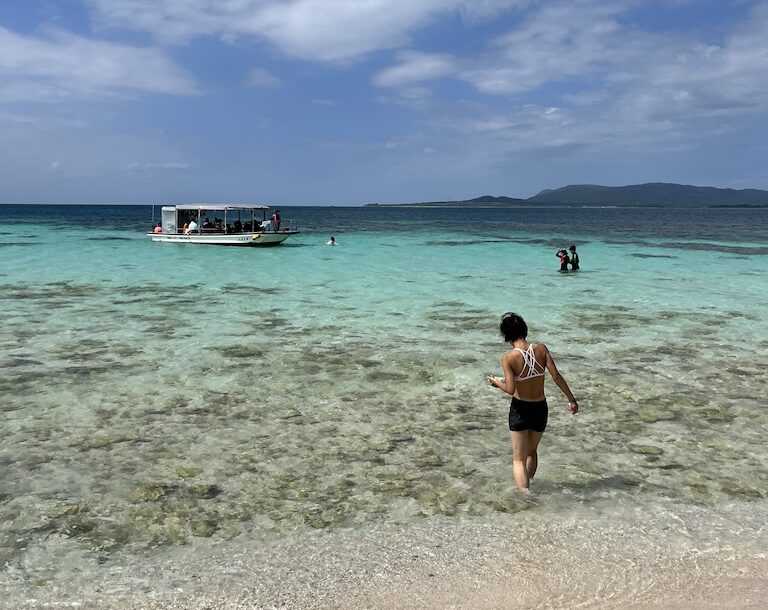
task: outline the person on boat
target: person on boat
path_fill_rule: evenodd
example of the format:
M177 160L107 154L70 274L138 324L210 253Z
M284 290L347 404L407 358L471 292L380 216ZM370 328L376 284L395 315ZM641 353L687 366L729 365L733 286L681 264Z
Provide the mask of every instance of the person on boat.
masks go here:
M527 341L528 327L522 317L516 313L508 312L503 315L499 329L505 341L514 347L500 358L504 377L487 375L486 380L493 386L512 396L508 419L513 453L513 474L518 488L524 492L528 492L531 480L536 473L538 462L537 449L547 425L548 407L544 389L544 374L547 369L552 379L568 399L568 408L573 415L579 412L579 406L565 379L559 372L546 345L542 343L531 343Z
M336 240L334 236L331 236L329 240L325 243L328 245L334 246L338 244L337 243Z
M154 228L153 231L155 233L161 233L163 232L162 225L158 223Z
M193 232L198 230L198 225L194 219L191 219L187 226L185 233L187 234L191 234Z
M570 254L571 270L575 271L580 269L579 260L579 256L576 250L576 246L572 244L569 248Z
M202 228L204 229L208 229L213 228L213 226L208 217L205 217L205 218L202 224Z
M279 231L281 219L280 216L280 211L278 208L272 215L271 219L273 224L273 228L275 232Z
M567 251L564 248L559 250L556 254L560 261L560 271L568 271L568 265L570 261Z

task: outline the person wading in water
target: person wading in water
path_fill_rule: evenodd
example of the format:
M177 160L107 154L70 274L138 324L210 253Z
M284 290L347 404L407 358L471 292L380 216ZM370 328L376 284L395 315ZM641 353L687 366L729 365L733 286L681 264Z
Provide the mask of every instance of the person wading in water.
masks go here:
M570 254L571 270L575 271L580 269L579 260L579 256L576 250L576 246L572 244L569 248Z
M493 386L512 396L508 419L513 452L513 468L515 482L520 490L528 493L530 481L536 473L538 462L537 448L547 425L548 407L544 391L544 374L547 369L552 379L569 400L568 407L572 414L578 413L579 406L565 379L559 372L546 344L527 342L528 327L522 317L515 313L510 312L503 315L500 325L500 331L505 341L514 347L500 358L504 377L487 375L487 381Z

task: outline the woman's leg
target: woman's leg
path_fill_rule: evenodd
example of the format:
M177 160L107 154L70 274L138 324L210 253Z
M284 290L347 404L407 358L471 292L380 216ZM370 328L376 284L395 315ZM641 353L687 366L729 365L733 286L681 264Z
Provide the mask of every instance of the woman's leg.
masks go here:
M529 476L527 470L526 464L529 453L529 430L522 431L509 431L513 449L513 470L514 478L518 488L522 490L528 490L529 486Z
M536 472L538 463L537 448L540 441L543 435L543 432L539 432L532 430L527 430L527 441L528 453L526 459L526 471L529 480L534 478Z

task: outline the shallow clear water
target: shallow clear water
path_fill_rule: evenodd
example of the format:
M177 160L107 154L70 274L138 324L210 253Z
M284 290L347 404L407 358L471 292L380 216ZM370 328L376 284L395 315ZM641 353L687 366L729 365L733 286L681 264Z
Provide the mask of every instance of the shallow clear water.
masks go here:
M697 508L744 500L764 511L768 486L768 463L765 371L768 364L768 210L637 210L576 208L501 210L326 208L283 208L283 219L295 221L306 232L276 249L215 248L153 243L143 234L151 225L151 209L1 206L0 245L3 324L0 328L0 566L0 578L15 585L56 583L73 571L98 573L104 565L128 565L156 549L170 552L185 545L246 544L300 534L310 529L363 528L372 522L409 523L436 516L460 519L539 510L566 516L573 506L606 503L656 509L668 502ZM550 425L543 442L534 504L513 495L506 425L507 400L483 382L483 373L496 370L504 348L497 331L499 316L512 309L528 320L531 340L547 342L583 409L572 417L560 391L549 381ZM583 266L579 273L558 274L554 250L577 242ZM324 245L331 233L339 240L337 248Z

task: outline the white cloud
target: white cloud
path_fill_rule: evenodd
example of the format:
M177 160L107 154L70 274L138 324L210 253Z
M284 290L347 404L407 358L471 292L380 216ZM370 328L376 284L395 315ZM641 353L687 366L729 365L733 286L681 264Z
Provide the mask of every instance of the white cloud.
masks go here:
M382 71L374 79L375 84L385 87L402 87L429 80L450 76L457 72L456 60L451 56L444 54L430 54L411 51L400 52L397 58L398 64Z
M4 76L0 84L0 103L7 103L33 101L65 101L71 97L71 91L64 87L44 82L32 82L26 74L11 75L9 70L3 70L0 66L0 76Z
M117 123L113 120L105 125L102 104L86 122L78 116L83 112L77 104L72 108L60 106L39 105L29 109L36 114L29 120L22 116L19 120L4 120L8 115L0 114L0 200L8 202L49 202L53 203L128 202L153 201L160 197L175 198L192 182L203 188L213 180L200 169L206 162L196 157L194 142L183 133L175 133L172 137L159 134L154 130L137 129L135 124ZM55 159L60 163L55 171L50 166ZM135 159L135 171L125 171ZM108 116L111 120L115 115L110 112Z
M632 2L578 0L539 4L518 26L489 43L489 50L473 56L451 57L412 52L398 54L396 64L375 76L375 84L395 90L403 104L411 91L441 77L467 81L485 101L477 109L439 99L422 90L419 104L411 107L425 112L435 129L485 135L516 150L553 145L609 145L616 142L659 143L694 142L700 137L718 134L729 127L722 120L768 111L768 9L768 3L758 4L747 20L716 43L697 38L694 32L663 32L643 30L623 20ZM504 107L504 98L523 102L547 86L550 106ZM438 112L445 114L438 122L434 118Z
M665 51L676 51L667 61L649 65L647 72L650 85L666 97L673 97L690 112L716 115L747 110L764 110L768 102L768 38L765 34L768 29L768 4L762 3L753 10L748 21L736 28L718 45L706 44L697 40Z
M481 92L493 95L513 95L531 91L547 83L599 75L609 67L617 65L625 53L621 51L626 45L626 33L615 19L625 8L621 3L578 0L573 2L551 2L530 13L518 27L492 41L489 50L480 56L461 59L459 78L468 82Z
M469 20L488 18L515 7L527 5L529 0L420 0L416 2L404 2L400 0L369 0L355 2L348 0L163 0L86 0L94 10L96 23L103 28L120 28L149 32L158 39L169 42L181 42L197 36L218 36L230 41L239 36L255 36L266 40L286 54L307 60L339 62L354 60L372 51L400 47L407 43L411 32L438 17L459 13Z
M39 122L39 118L31 116L12 113L0 112L0 123L5 122L19 124L25 124L30 125Z
M55 30L48 31L46 38L22 36L0 26L0 101L54 101L95 94L112 94L134 90L171 94L192 94L197 90L194 78L176 65L160 51L90 39Z
M466 0L460 7L460 12L468 22L473 22L491 19L506 11L516 8L522 8L535 2L538 0Z
M246 77L245 81L247 85L259 88L270 88L272 89L281 87L281 82L279 78L275 76L267 70L262 68L254 68L249 71Z
M465 81L481 93L489 95L519 95L533 91L547 83L602 76L609 67L618 64L623 53L615 50L624 47L626 34L615 19L627 7L616 1L575 0L571 2L551 2L540 6L533 11L517 26L507 33L489 41L486 51L474 56L460 57L411 51L398 54L394 65L381 71L374 79L375 84L385 87L411 89L427 81L449 77Z
M158 163L133 161L124 168L130 171L141 171L164 170L189 170L193 168L189 163L172 162Z

